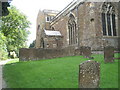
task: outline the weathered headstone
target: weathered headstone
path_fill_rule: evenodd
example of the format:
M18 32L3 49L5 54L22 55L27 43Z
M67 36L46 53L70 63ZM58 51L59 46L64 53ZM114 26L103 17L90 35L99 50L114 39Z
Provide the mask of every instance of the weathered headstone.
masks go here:
M74 55L81 55L81 49L79 48L80 49L75 49Z
M100 74L100 63L96 62L98 61L89 60L87 61L86 61L80 64L79 69L79 88L99 88Z
M91 47L82 46L80 49L81 49L81 54L86 58L91 58Z
M110 46L106 46L108 47L104 47L104 59L105 63L110 63L114 62L114 47Z

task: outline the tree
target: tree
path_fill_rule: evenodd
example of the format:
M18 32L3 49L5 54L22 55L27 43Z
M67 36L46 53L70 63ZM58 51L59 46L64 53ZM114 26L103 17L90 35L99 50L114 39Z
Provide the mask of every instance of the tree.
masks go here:
M7 40L6 42L6 38L3 33L2 34L0 30L0 60L6 59L8 55L6 44Z
M35 41L36 43L35 39L30 45L29 48L34 48L35 46Z
M2 29L1 31L4 35L6 38L7 42L6 44L8 52L15 51L18 53L20 47L21 48L26 47L26 44L27 38L30 33L28 29L30 24L30 22L28 21L26 16L17 9L15 8L17 7L12 6L8 9L9 11L9 15L5 16L2 17L2 21L3 21L2 25Z

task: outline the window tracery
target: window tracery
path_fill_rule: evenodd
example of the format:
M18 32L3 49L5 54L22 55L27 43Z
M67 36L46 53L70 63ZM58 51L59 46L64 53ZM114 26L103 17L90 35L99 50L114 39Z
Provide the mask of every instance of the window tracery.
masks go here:
M68 23L69 37L69 45L77 44L78 43L78 39L77 32L78 34L76 27L75 17L71 14L70 14Z
M106 36L117 36L116 27L116 18L115 20L116 17L114 5L113 7L112 4L109 2L106 3L104 3L102 7L102 15L101 13L102 17L102 23L103 35Z

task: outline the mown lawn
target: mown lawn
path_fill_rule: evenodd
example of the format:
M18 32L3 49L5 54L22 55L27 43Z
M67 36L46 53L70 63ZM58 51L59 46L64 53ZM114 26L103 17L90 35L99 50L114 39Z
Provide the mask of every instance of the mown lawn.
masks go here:
M36 61L23 62L19 62L10 64L10 63L4 66L4 77L9 88L78 88L78 80L79 64L89 59L83 58L83 56L72 56L70 57L66 57L53 59ZM94 59L95 60L101 63L100 84L100 88L118 88L118 60L114 60L116 61L113 63L104 64L103 55L93 55ZM115 57L118 57L118 54L116 54Z

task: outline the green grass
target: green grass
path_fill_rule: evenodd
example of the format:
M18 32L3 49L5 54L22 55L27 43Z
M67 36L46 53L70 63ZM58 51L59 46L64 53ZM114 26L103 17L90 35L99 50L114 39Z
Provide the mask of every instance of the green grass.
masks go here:
M14 63L5 65L4 68L4 77L9 88L78 88L78 80L79 64L89 59L86 59L81 56L72 56L70 57L66 57L53 59L37 61L21 62ZM114 60L116 61L113 63L104 64L103 55L93 55L94 59L95 60L101 63L100 83L100 88L117 88L118 86L118 60ZM119 54L116 54L116 58L118 55Z

